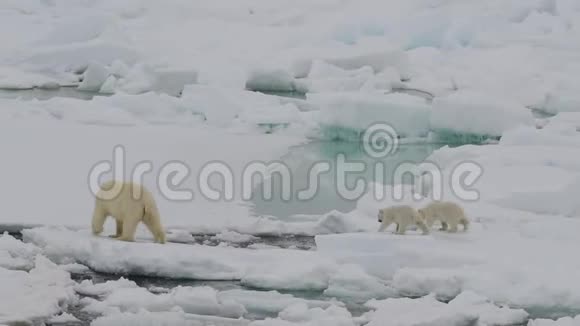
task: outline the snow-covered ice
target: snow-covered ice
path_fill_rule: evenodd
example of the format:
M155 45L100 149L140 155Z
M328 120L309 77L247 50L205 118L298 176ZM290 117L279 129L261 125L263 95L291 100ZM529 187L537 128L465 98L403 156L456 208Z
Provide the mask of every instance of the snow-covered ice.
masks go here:
M541 318L532 320L531 319L527 325L528 326L575 326L580 325L580 315L578 315L574 317L562 317L554 320L552 319Z
M308 94L308 98L311 102L320 107L320 114L319 123L324 127L341 128L353 130L359 133L377 123L389 124L395 130L396 134L402 137L413 137L426 136L429 129L429 117L430 107L423 98L404 94L392 94L349 92L328 93L316 93Z
M403 326L420 325L457 325L471 325L486 326L515 325L524 324L528 319L528 314L522 310L497 307L487 299L470 292L464 292L446 304L437 300L431 295L416 299L404 298L397 298L381 300L370 300L367 304L376 310L367 313L366 319L371 319L367 325L372 326L384 325L386 320L393 325Z
M56 1L9 0L0 2L0 45L0 87L9 98L0 98L0 123L2 224L53 225L24 231L26 244L5 233L0 238L0 269L2 286L0 324L16 321L63 321L73 319L65 310L79 292L100 297L99 304L119 310L95 320L94 325L130 324L293 326L316 325L351 326L360 321L344 307L273 293L224 292L209 288L174 288L155 295L125 279L98 285L72 282L69 273L100 272L183 278L236 280L247 286L283 290L314 290L341 300L377 298L368 325L459 324L477 319L480 325L525 323L523 308L532 316L529 325L577 325L580 304L579 263L575 260L580 222L580 110L579 65L580 7L575 0L405 1L364 0L199 2L142 0ZM281 160L291 147L312 140L354 141L373 123L389 123L404 142L422 142L490 138L496 145L442 146L411 171L420 187L368 183L368 191L350 212L329 209L327 213L280 218L256 215L236 184L233 200L215 200L202 196L196 179L206 163L225 162L237 179L248 163ZM149 234L140 226L137 244L90 236L89 222L94 202L87 183L90 170L102 160L111 160L116 144L126 149L126 174L139 162L151 162L154 170L142 180L156 195L170 242L164 247L151 243ZM406 236L377 233L376 209L400 202L391 196L399 191L406 196L402 201L418 208L437 195L462 203L473 225L467 233L449 234L435 230L426 237L411 229ZM179 186L193 190L195 199L178 202L164 197L153 176L168 162L185 162L189 178ZM283 249L256 243L243 250L227 243L248 243L265 234L316 235L317 248L307 251ZM23 89L57 89L66 86L86 94L102 93L87 100L68 98L33 99ZM482 172L466 192L456 192L457 171L463 168ZM279 315L260 322L235 318L252 305ZM196 244L192 233L212 234L222 245L217 247ZM288 93L299 99L263 94L255 90ZM105 234L113 233L113 223L106 223ZM227 296L238 304L219 301ZM379 190L388 197L374 198ZM219 189L219 180L210 183Z
M240 318L246 311L243 305L233 301L221 300L218 296L218 292L214 289L210 287L183 287L179 286L172 289L169 293L153 294L144 288L138 287L119 287L109 294L104 299L99 300L88 297L80 301L84 305L83 310L94 314L101 314L106 315L127 312L131 312L136 313L143 309L154 312L170 311L178 308L187 313L204 315L217 316L229 318Z
M181 279L216 280L239 280L247 286L271 289L298 290L325 290L329 285L330 280L340 267L334 261L311 251L280 249L268 249L258 250L183 244L167 244L162 246L143 241L135 243L126 243L103 237L95 238L90 235L90 231L73 231L50 228L36 228L23 231L25 240L42 248L43 254L57 262L66 263L76 262L87 266L95 271L107 273L152 276ZM335 285L341 278L334 280Z
M78 299L73 288L75 282L70 278L70 274L63 270L43 256L37 255L34 261L34 267L29 272L23 271L10 270L0 267L0 283L3 290L0 296L0 323L7 324L22 323L32 321L41 322L59 314L69 306L75 304Z

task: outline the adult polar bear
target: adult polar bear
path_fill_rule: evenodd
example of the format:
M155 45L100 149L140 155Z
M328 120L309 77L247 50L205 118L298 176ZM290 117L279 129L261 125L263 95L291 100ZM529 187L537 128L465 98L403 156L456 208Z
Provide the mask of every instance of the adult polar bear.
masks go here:
M110 180L100 185L100 189L96 195L95 204L92 221L92 231L94 235L100 235L103 231L103 226L107 217L112 216L116 221L116 234L114 238L119 240L132 242L135 241L135 233L139 222L143 222L154 237L155 242L163 244L165 241L165 233L161 224L159 212L153 196L144 186L134 183L114 180Z

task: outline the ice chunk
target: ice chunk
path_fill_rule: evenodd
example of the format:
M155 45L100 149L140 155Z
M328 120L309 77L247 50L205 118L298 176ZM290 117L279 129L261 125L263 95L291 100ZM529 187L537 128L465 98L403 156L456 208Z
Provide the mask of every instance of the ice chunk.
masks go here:
M11 236L5 231L0 237L0 268L14 269L31 270L34 266L34 261L36 257L41 251L41 249L32 244L24 243Z
M0 296L0 303L3 312L0 316L0 324L15 324L46 320L64 311L68 306L76 303L77 299L73 289L75 282L71 280L70 274L60 269L53 263L41 255L37 255L34 262L35 267L28 272L8 270L0 267L0 286L3 290Z
M261 68L263 69L255 69L251 71L245 85L246 89L254 91L262 91L285 92L294 92L298 90L294 78L286 71L278 69L269 70Z
M561 112L580 112L580 99L577 95L559 94L547 94L544 100L544 102L541 108L543 111L555 114Z
M471 91L457 91L447 96L435 98L433 102L433 111L431 115L430 126L431 130L439 133L446 132L453 132L459 134L472 134L492 137L501 136L504 131L520 126L534 126L534 121L531 111L523 106L507 100L497 99L494 95Z
M83 322L74 316L74 315L64 312L61 314L53 317L48 320L47 323L52 324L57 324L55 325L61 324L65 324L65 325L70 323L74 324L77 323L81 323Z
M153 326L157 325L174 326L210 326L214 325L227 326L247 326L249 321L242 319L236 319L213 316L207 316L183 313L179 311L175 312L151 312L144 310L140 310L136 313L121 313L109 315L97 318L90 324L96 326Z
M356 220L350 215L334 210L325 214L318 219L314 228L314 234L321 234L344 233L357 232L362 231L367 229L363 226Z
M333 305L325 309L319 308L313 308L309 309L307 305L303 303L298 303L288 306L287 308L280 312L278 318L274 319L268 318L262 321L256 321L249 324L252 326L333 326L353 326L355 325L352 319L352 316L347 309Z
M331 92L356 91L361 89L374 75L373 69L369 66L365 66L355 70L345 70L322 61L317 60L313 64L311 71L306 81L309 92Z
M245 243L249 242L254 241L259 238L254 236L245 234L243 234L233 231L225 231L220 233L213 237L211 238L217 240L234 243Z
M460 271L447 269L427 268L415 269L417 268L400 268L393 277L392 285L401 295L414 297L423 296L432 293L436 294L437 298L444 300L449 300L457 296L462 291L463 279Z
M314 61L321 60L346 70L353 70L361 68L365 66L370 66L375 73L382 71L387 67L392 67L396 69L403 75L407 75L408 71L408 59L405 52L400 49L390 45L383 39L378 38L365 40L361 42L361 46L356 47L348 46L341 46L326 48L319 48L314 50L309 53L304 53L294 59L291 66L295 78L301 78L309 75Z
M383 301L372 300L367 303L370 307L377 309L370 315L372 316L368 326L382 326L387 321L393 325L404 326L428 325L433 326L457 326L474 325L478 320L478 314L468 311L464 311L438 301L432 296L428 296L417 299L402 298L381 300Z
M100 93L107 94L114 94L115 92L116 83L117 79L113 76L112 75L108 77L107 78L101 86L99 90Z
M497 306L487 298L471 291L464 291L448 303L449 305L458 310L472 313L478 315L478 325L515 325L522 324L522 325L528 321L529 314L524 309L512 309L508 307L499 307Z
M580 324L580 315L576 315L575 317L570 317L570 316L558 318L559 319L554 320L542 318L534 319L529 321L527 325L528 326L579 326Z
M96 92L100 90L102 86L107 80L109 76L109 73L106 67L96 62L90 62L87 68L84 73L82 82L78 85L77 89L84 91L92 91Z
M217 290L206 286L199 287L179 286L166 293L154 294L143 288L137 287L115 287L101 302L90 298L83 299L87 304L82 310L93 313L110 314L117 311L138 313L141 309L155 312L172 311L177 307L186 313L216 316L231 318L239 318L247 311L241 304L227 300L221 300L218 296Z
M235 118L244 111L248 114L254 111L258 108L268 107L273 108L280 105L279 100L275 97L269 96L256 92L217 88L209 86L199 85L190 85L185 87L182 97L184 102L197 112L202 112L207 119L207 122L213 125L222 126L230 125Z
M346 92L342 93L330 93L308 94L308 101L319 106L321 111L318 123L322 126L324 133L333 128L349 129L356 132L356 140L360 138L365 129L380 122L388 125L396 131L394 137L415 137L424 136L428 133L430 107L423 99L405 94L389 94ZM333 138L332 133L326 136ZM324 128L330 129L324 132ZM386 141L396 141L388 139Z
M428 295L418 299L401 298L378 301L374 299L368 302L367 305L377 310L366 314L369 314L371 321L366 325L381 325L381 321L388 321L398 325L482 325L493 325L497 326L522 325L528 321L528 313L521 309L511 309L507 307L498 307L489 300L473 292L464 292L446 304L437 300L434 295Z
M198 79L198 73L196 69L178 66L166 66L158 67L142 63L138 63L129 69L122 66L117 65L114 69L118 78L117 84L119 89L131 94L139 94L151 91L166 93L172 96L179 96L183 91L185 86L197 83Z
M156 81L154 68L149 65L143 63L139 63L132 66L124 77L120 78L117 82L116 85L118 89L126 93L133 94L138 94L145 93L154 89Z
M317 264L313 266L309 264L287 265L268 263L262 266L249 267L241 281L243 285L256 288L269 289L292 290L308 290L313 291L326 289L329 284L329 280L332 274L339 267L332 262L321 257L321 261Z
M164 67L155 69L155 81L151 90L159 92L163 92L173 96L180 95L183 91L185 86L195 84L198 82L198 71L195 69L184 67Z
M250 312L269 313L278 313L282 311L288 306L299 303L305 303L310 308L320 307L321 308L326 308L333 304L339 304L338 302L317 300L308 300L294 297L293 295L287 294L282 294L277 291L252 291L248 290L234 289L219 292L218 296L221 300L225 300L240 303Z
M89 272L90 272L90 268L84 265L75 263L71 263L69 264L65 264L59 265L59 268L72 274L83 274Z
M95 284L90 280L83 280L82 282L75 286L75 291L81 295L98 297L105 296L109 295L118 289L123 288L136 288L139 286L133 281L131 281L122 277L117 280L110 280L103 283L99 283Z

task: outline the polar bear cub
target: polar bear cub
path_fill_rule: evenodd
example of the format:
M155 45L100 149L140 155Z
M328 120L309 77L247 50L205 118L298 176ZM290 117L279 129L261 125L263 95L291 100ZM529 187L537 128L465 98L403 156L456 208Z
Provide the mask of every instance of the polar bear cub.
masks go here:
M440 221L442 226L440 230L444 231L447 230L450 232L457 232L459 223L463 225L463 230L466 231L469 226L469 220L466 216L462 207L455 203L439 201L435 201L418 210L419 214L422 216L429 228L431 228L436 220Z
M153 196L146 188L141 185L129 182L111 180L102 184L96 195L95 204L92 220L92 231L94 235L99 235L103 230L103 226L107 217L112 216L116 221L116 234L113 238L124 241L135 241L135 233L139 222L143 222L154 236L155 242L161 243L165 243L165 233L161 224L160 215Z
M382 232L389 226L395 222L397 225L396 234L404 234L409 225L415 225L421 229L424 235L430 233L423 218L413 207L406 205L399 205L381 209L378 211L378 221L381 225L378 231Z

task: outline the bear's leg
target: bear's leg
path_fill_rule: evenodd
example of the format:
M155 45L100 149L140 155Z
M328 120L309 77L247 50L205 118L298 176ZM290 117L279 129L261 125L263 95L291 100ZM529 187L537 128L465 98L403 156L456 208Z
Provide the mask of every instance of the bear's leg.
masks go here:
M467 231L469 227L469 220L466 219L468 218L462 218L461 223L463 226L463 231Z
M162 228L162 226L158 223L152 222L146 219L144 219L144 223L148 229L152 234L154 237L154 241L158 243L163 244L166 242L165 237L165 233Z
M419 220L416 224L422 231L423 235L425 235L429 234L429 231L427 226L423 221Z
M401 234L401 235L405 234L407 226L407 224L403 222L401 223L399 223L397 229L396 234Z
M123 223L121 219L116 219L116 231L115 235L109 236L113 238L117 238L121 237L123 232L122 233L123 227Z
M450 225L449 232L454 233L458 231L458 225L457 221L452 221L452 222L448 224Z
M107 215L105 211L101 206L99 202L97 202L94 209L92 221L92 231L93 235L98 235L103 232L103 228Z
M448 225L447 223L442 221L441 223L441 227L440 230L442 231L446 231L448 229Z
M130 216L126 218L125 217L123 224L123 231L121 236L117 238L118 240L131 242L135 241L135 235L138 224L140 220L140 216Z

